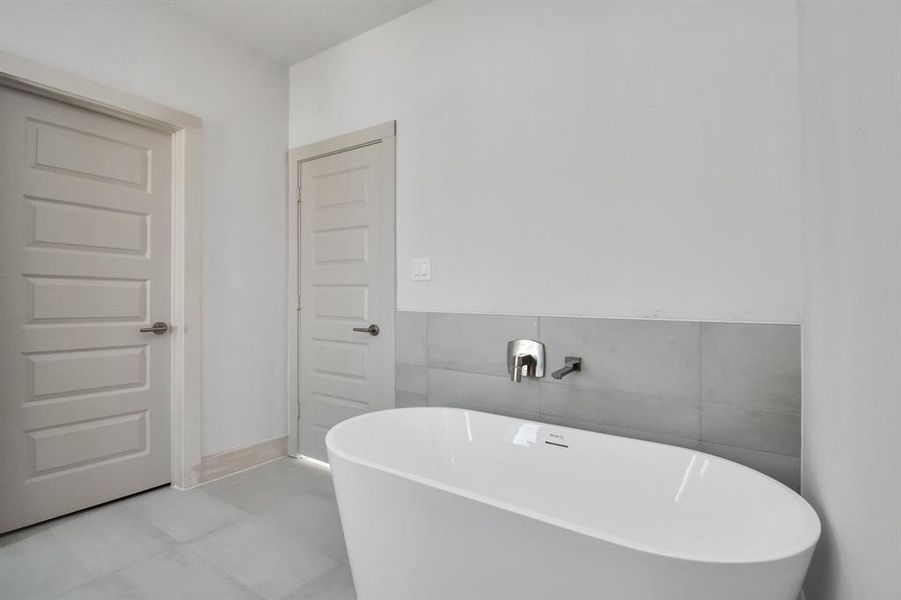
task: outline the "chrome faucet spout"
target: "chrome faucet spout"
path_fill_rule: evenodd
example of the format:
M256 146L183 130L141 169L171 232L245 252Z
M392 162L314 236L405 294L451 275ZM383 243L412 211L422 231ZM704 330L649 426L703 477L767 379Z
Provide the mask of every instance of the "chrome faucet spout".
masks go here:
M581 371L581 365L582 361L581 357L566 356L565 359L565 363L564 367L555 371L551 374L553 378L558 380L571 373Z

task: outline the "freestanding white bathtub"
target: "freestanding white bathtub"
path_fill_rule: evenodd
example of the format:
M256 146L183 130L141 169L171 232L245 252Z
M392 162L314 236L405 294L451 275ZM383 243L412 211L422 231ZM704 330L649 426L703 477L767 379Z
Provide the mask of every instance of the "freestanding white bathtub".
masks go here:
M343 422L329 431L326 442L358 600L581 600L796 600L820 531L820 522L814 511L796 492L749 468L696 451L466 410L445 408L409 408L370 413Z

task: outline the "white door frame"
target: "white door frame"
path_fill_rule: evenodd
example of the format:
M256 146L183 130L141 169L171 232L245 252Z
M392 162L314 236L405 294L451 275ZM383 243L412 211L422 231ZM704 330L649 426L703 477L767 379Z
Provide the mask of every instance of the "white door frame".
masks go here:
M299 400L298 359L298 311L300 310L298 248L300 190L298 177L300 163L333 154L381 142L384 173L391 173L388 196L392 205L396 207L395 194L395 143L396 121L389 121L365 129L292 149L288 152L289 172L288 239L287 334L287 358L288 440L287 451L290 456L297 457L299 445L298 416ZM388 221L383 224L386 235L390 235L393 252L385 254L383 260L390 261L390 273L394 272L396 260L395 210L392 210ZM392 276L390 285L385 286L384 297L385 305L391 307L392 311L396 310L396 277ZM390 346L386 362L390 364L390 373L382 385L394 388L394 344Z
M0 85L13 88L118 118L171 134L173 147L171 327L171 485L181 490L200 483L202 416L201 410L202 358L202 171L201 158L202 122L200 118L133 95L106 87L0 51Z

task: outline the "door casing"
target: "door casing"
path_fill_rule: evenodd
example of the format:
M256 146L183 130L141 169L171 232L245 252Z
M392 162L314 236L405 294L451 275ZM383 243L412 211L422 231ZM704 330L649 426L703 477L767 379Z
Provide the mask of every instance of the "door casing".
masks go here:
M202 166L201 161L202 121L196 116L47 67L0 51L0 85L115 117L172 135L173 160L171 246L171 480L172 486L182 490L200 484L201 467L202 327Z
M288 455L297 457L299 450L299 398L298 357L300 299L298 250L300 226L298 204L300 200L299 171L301 163L356 148L378 143L382 153L382 162L387 176L384 189L385 199L391 206L383 225L386 245L390 244L391 251L383 253L385 278L382 282L385 306L391 307L392 313L396 308L396 269L395 192L396 188L395 145L396 121L390 121L364 129L292 149L288 153L289 188L288 225L287 347L286 352L288 412ZM395 382L395 346L392 342L387 351L389 360L384 361L382 376L383 394L394 394ZM389 335L394 339L394 327L392 318Z

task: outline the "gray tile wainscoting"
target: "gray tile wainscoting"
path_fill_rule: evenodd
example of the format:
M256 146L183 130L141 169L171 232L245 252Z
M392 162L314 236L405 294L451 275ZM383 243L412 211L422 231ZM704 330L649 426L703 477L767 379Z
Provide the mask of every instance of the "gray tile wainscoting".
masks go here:
M800 327L796 325L745 324L585 318L455 314L398 311L396 325L397 345L396 406L456 406L698 449L747 465L779 480L796 490L800 487L800 452L801 374ZM561 367L566 355L582 356L583 370L556 381L550 377L511 384L504 364L507 341L520 338L537 339L546 345L549 372Z

